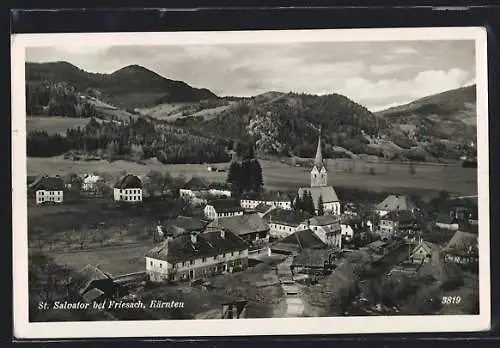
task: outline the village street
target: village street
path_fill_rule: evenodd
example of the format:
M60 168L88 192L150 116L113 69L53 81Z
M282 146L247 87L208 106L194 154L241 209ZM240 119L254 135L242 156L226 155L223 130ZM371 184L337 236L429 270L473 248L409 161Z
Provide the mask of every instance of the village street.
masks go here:
M304 312L304 305L303 300L300 296L299 291L299 287L296 283L293 277L290 267L294 258L288 256L285 260L277 265L277 272L279 280L285 295L286 311L286 317L301 317Z

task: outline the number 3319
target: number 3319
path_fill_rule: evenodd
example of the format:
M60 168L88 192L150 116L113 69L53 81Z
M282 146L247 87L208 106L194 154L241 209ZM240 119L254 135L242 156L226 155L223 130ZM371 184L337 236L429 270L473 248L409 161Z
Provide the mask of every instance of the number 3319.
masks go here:
M444 304L448 305L449 304L459 304L461 301L461 297L459 296L443 296L442 299L441 303Z

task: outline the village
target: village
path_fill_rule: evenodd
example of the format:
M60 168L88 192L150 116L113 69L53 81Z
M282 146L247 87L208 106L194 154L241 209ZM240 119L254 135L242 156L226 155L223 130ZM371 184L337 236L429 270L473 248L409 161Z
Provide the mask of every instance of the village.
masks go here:
M416 204L409 195L390 193L383 199L368 206L354 201L341 201L334 187L328 184L328 171L323 158L320 132L309 182L291 192L271 191L237 193L230 183L210 182L197 177L159 189L159 194L152 193L146 178L128 172L112 184L97 174L75 176L69 180L62 177L41 175L28 181L29 209L34 205L41 213L52 206L62 206L75 199L94 200L115 205L130 215L147 208L150 228L143 233L143 244L149 247L136 261L137 270L119 275L91 262L77 271L81 278L76 295L68 295L88 303L103 301L168 301L181 299L185 304L182 309L146 309L142 311L107 311L105 316L117 319L157 318L166 319L203 318L301 317L309 316L464 313L469 315L478 310L477 290L478 256L477 242L478 216L475 198L452 198L443 194L434 200L432 216ZM49 238L46 233L37 241L32 242L31 249L43 248ZM86 245L80 240L80 248L66 253L79 253L91 248L100 249L99 245ZM443 298L460 298L461 306L447 306ZM118 246L117 253L126 254L129 249ZM172 208L164 199L181 203ZM105 248L106 241L101 235L100 245ZM73 198L76 185L79 198ZM160 213L152 214L153 205ZM129 230L122 238L129 237Z

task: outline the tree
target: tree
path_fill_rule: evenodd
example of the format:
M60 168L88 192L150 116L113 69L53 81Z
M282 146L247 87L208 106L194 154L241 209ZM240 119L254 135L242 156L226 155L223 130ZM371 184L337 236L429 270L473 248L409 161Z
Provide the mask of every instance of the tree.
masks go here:
M303 198L299 195L297 195L295 199L294 206L294 210L298 212L304 209L303 200Z
M107 158L108 162L112 162L114 159L117 153L117 143L114 141L110 141L107 146L106 151L107 149Z
M323 199L321 193L320 196L319 196L317 204L318 204L318 214L316 215L320 216L324 215Z
M303 201L303 210L308 213L312 215L315 215L315 207L311 192L310 191L306 191L304 192Z
M150 194L154 194L156 192L161 192L163 191L164 181L164 177L162 173L158 171L152 170L147 174L149 181L147 189L148 190Z

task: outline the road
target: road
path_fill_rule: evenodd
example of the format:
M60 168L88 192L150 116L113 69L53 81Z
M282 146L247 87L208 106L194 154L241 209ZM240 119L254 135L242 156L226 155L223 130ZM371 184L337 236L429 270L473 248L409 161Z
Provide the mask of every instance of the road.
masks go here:
M299 287L293 279L293 276L290 267L294 258L288 257L282 262L277 265L277 269L278 277L280 281L282 287L285 294L286 312L286 317L300 317L303 315L305 308L304 303L302 299L299 294Z

